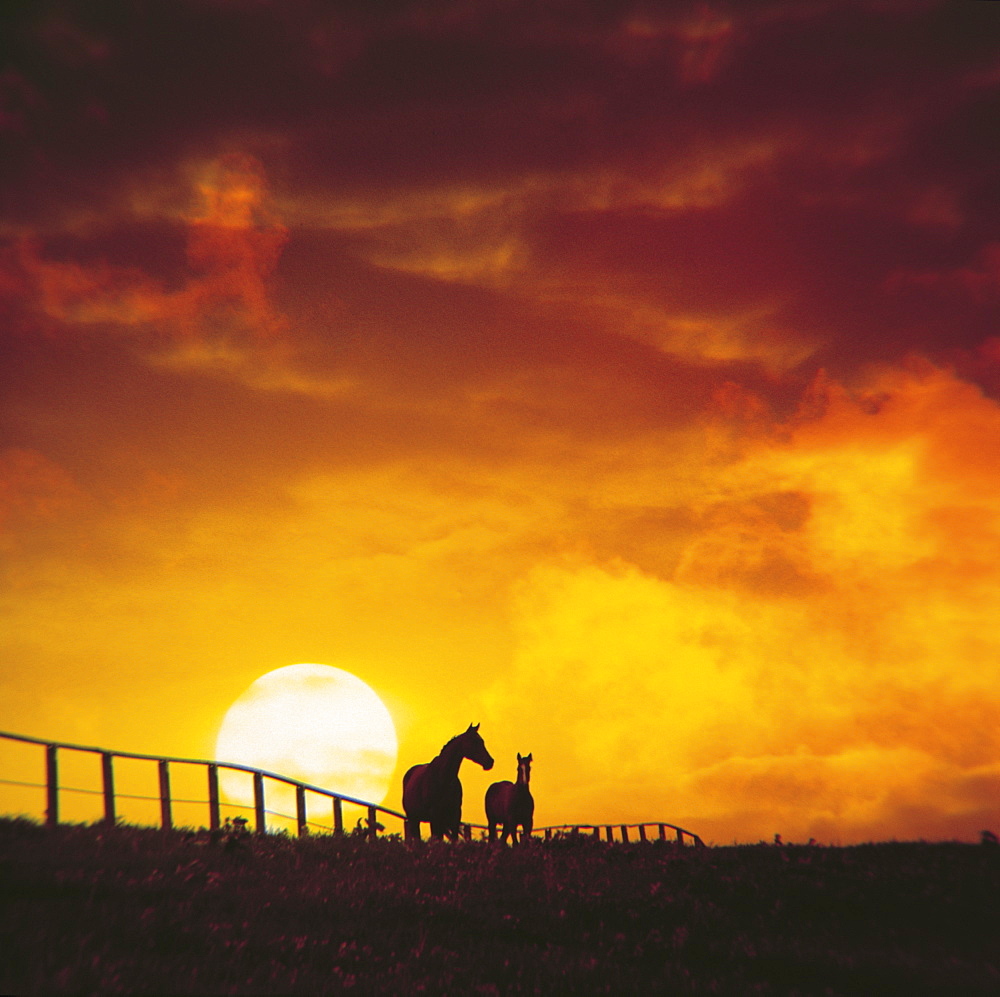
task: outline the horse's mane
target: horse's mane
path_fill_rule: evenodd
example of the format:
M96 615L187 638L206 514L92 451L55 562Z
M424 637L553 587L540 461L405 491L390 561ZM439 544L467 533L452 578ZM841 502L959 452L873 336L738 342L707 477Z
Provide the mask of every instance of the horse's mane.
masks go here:
M442 747L441 752L443 752L452 744L459 739L464 736L466 732L461 733L463 734L456 735L448 740Z

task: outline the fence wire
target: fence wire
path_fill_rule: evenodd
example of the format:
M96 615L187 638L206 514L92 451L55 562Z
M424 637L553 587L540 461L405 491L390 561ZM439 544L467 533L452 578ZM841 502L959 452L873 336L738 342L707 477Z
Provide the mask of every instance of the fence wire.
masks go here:
M166 763L205 765L210 767L233 768L253 773L255 777L270 778L293 785L298 789L324 796L338 808L340 803L368 808L369 813L383 814L405 820L405 815L380 806L338 795L317 787L301 784L276 774L219 762L111 752L98 748L50 742L0 731L0 738L35 744L50 748L101 753L110 758L129 758ZM619 828L624 843L629 841L628 830L638 828L641 841L646 842L645 827L658 827L660 838L664 838L664 829L669 828L676 832L678 844L682 844L684 836L690 837L696 846L704 847L701 838L692 832L667 822L650 821L637 824L603 823L599 824L557 825L535 828L532 834L544 834L547 840L551 834L589 832L599 838L601 828L606 828L608 842L613 841L612 828ZM259 806L235 803L218 799L188 799L117 792L112 791L113 798L163 803L167 805L182 804L215 807L213 818L222 808L256 812ZM93 789L60 785L51 788L48 784L0 778L0 784L68 793L108 796L108 789ZM265 815L297 823L300 828L314 827L327 832L336 832L338 828L314 820L261 807ZM355 829L343 832L350 834L360 828L366 833L377 833L378 828L385 829L376 819L374 828L370 818L361 817ZM482 832L490 830L487 826L462 821L467 838L475 830Z

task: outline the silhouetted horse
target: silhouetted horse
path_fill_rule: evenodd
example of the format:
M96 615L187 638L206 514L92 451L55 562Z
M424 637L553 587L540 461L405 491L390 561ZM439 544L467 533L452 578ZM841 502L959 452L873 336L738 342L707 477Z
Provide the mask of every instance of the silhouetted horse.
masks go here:
M451 739L431 762L412 766L403 776L403 807L406 814L406 834L408 838L420 839L420 822L430 822L432 837L447 836L454 841L457 837L461 820L462 788L458 775L462 760L468 758L489 771L494 763L478 733L479 724L471 726L462 734Z
M529 789L532 754L522 757L518 752L517 782L503 781L492 784L486 792L485 803L490 842L495 840L495 825L503 824L501 843L505 843L509 834L513 844L517 841L517 826L522 827L521 840L523 844L530 836L533 824L534 801Z

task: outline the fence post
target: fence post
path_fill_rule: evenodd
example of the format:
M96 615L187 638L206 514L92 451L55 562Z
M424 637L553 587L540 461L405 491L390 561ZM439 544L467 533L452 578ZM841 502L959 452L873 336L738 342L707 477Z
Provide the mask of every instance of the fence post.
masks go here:
M368 806L368 836L371 840L375 840L377 837L377 814L375 806Z
M640 841L645 842L646 840L646 834L645 825L641 824L638 825L638 829Z
M621 828L622 842L627 844L629 841L629 836L628 829L627 825L621 825L620 830Z
M659 832L659 836L660 840L666 840L666 832L665 825L661 823L658 826Z
M158 762L161 812L161 824L164 829L172 829L171 797L168 762L162 759Z
M683 847L684 844L683 839L683 832L680 828L676 828L676 842L678 847Z
M57 745L49 743L46 747L47 793L47 824L54 827L58 822L58 778Z
M306 814L305 791L304 786L296 785L296 801L297 817L298 835L302 836L308 833Z
M333 804L334 833L337 835L343 835L343 821L342 800L338 797L333 797Z
M112 825L116 823L113 764L113 754L109 752L102 752L103 791L104 797L105 822Z
M611 826L606 826L606 836L608 842L613 842L613 831Z
M208 776L209 810L210 830L217 831L221 828L220 809L219 782L218 777L218 767L214 764L208 764Z
M264 801L263 775L259 772L254 772L253 776L255 807L256 827L256 831L262 834L266 832L266 821Z

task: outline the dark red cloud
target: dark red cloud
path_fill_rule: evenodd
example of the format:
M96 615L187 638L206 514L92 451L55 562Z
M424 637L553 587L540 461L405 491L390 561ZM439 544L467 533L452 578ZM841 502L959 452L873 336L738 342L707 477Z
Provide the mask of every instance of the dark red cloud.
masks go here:
M149 9L124 5L33 5L7 14L7 117L18 124L5 130L20 184L37 205L49 180L63 181L58 200L90 197L113 177L216 143L239 131L275 132L293 139L295 148L284 165L296 184L387 186L441 181L446 172L496 178L530 169L574 169L596 161L619 161L641 171L644 157L670 158L689 148L708 132L733 134L778 125L834 135L854 119L886 112L912 118L926 147L958 112L986 124L992 87L970 85L994 65L989 5L947 4L894 5L680 4L667 13L639 4L603 4L593 10L576 5L484 4L475 11L465 4L295 5L180 2ZM966 123L936 155L937 162L978 160L982 147Z
M2 287L10 334L112 339L145 379L175 376L147 366L160 341L185 337L209 353L272 338L268 361L298 385L352 385L343 410L385 432L386 410L434 399L569 434L626 434L634 426L677 426L711 410L721 382L788 412L820 366L848 380L861 365L917 353L953 363L990 391L997 383L995 352L980 345L995 333L996 146L992 136L1000 91L993 11L988 4L872 2L855 4L577 4L485 3L296 4L187 2L165 5L33 4L5 11L0 76L0 143L5 163L0 235L7 243ZM204 164L225 162L257 162L261 217L230 224L205 206ZM226 392L259 391L263 375L245 355L196 360L231 379ZM433 259L441 248L459 258L482 252L487 263L456 276ZM23 340L11 348L23 361L26 398L40 357ZM490 261L508 242L510 262ZM447 436L432 418L424 433Z

